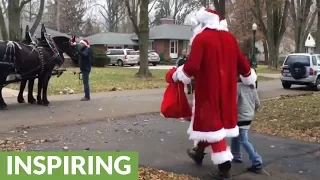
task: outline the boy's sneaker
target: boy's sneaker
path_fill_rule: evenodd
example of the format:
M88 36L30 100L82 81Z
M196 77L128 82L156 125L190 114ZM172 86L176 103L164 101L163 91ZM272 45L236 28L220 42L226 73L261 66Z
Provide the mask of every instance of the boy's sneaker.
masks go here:
M232 162L235 163L242 163L244 162L240 159L233 159Z
M247 171L250 172L254 173L261 174L263 169L262 164L257 164L259 165L252 165L251 167L247 168Z

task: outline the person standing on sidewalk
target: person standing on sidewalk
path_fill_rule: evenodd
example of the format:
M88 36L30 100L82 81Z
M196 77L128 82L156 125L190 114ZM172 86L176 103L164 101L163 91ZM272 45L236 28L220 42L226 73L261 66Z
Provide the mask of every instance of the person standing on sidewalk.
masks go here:
M193 108L193 114L188 131L189 139L197 142L197 147L186 150L188 155L196 164L202 164L204 156L204 151L206 147L211 147L211 159L215 165L218 165L218 172L211 174L214 179L227 179L231 178L231 163L233 156L229 148L227 148L226 137L238 137L239 133L239 129L237 125L237 74L241 74L242 82L246 85L250 85L254 84L257 78L255 71L250 68L249 61L245 58L241 52L236 39L228 30L225 20L222 20L216 10L203 8L196 13L196 19L199 24L194 30L194 34L190 41L191 49L188 59L183 65L178 67L171 77L175 82L180 81L186 84L190 84L193 77L195 81L195 88Z
M248 131L250 128L251 123L254 118L255 111L259 108L260 104L259 98L255 86L253 85L248 86L243 84L240 78L238 80L238 121L237 125L239 126L239 136L232 138L231 143L231 151L234 157L233 162L238 163L242 163L242 155L240 151L240 146L242 146L247 153L253 165L247 169L249 172L260 173L262 172L262 158L257 152L248 138Z
M81 40L79 43L80 48L79 46L80 64L80 70L82 74L83 83L84 87L84 91L85 95L81 100L82 101L89 101L90 99L90 90L89 81L89 77L91 70L91 51L89 43L87 40Z
M187 52L184 48L184 50L182 50L181 55L178 59L176 65L178 67L182 66L187 60L188 56L187 58ZM186 93L190 94L194 92L194 81L192 80L190 84L187 84L187 88L188 92Z

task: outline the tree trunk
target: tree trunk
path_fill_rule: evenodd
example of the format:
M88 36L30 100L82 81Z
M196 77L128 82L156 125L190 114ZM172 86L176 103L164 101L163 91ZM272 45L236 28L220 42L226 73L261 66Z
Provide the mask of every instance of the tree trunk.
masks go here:
M0 5L0 13L1 11L0 16L0 28L2 39L3 40L5 41L8 40L8 34L7 30L6 26L7 27L5 22L3 13L2 12L2 8Z
M139 36L138 34L139 40L139 44L140 66L139 70L136 75L136 76L141 77L151 77L152 75L150 71L149 72L148 54L149 34L149 23L148 10L149 0L142 0L140 6L140 11L139 32Z
M316 43L316 50L314 50L318 53L320 53L320 11L318 11L317 16L317 28ZM317 8L320 8L320 0L317 0Z
M20 16L21 10L19 0L11 0L9 1L8 2L8 8L9 32L9 36L10 40L16 41L20 41L22 35L20 31Z
M221 17L221 19L225 19L225 0L213 0L213 1L215 8Z
M263 43L264 52L265 60L265 64L268 65L269 63L269 55L268 46L266 41L264 38Z
M60 4L59 0L57 0L55 1L56 5L56 13L57 11L56 16L56 23L57 31L61 32L60 31Z
M43 13L44 9L45 0L41 0L40 4L40 8L35 21L30 31L31 35L33 35L36 29L40 23Z

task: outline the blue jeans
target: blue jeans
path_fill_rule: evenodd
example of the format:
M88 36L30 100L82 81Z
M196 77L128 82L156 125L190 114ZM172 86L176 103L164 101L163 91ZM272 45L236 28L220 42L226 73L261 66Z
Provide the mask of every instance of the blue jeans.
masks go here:
M90 71L82 71L82 76L84 88L85 97L88 98L90 98L90 92L89 81L89 77Z
M254 148L250 141L248 139L248 129L243 129L239 128L239 136L231 139L231 151L234 157L234 159L239 160L241 160L242 156L241 152L240 151L240 145L242 145L242 146L247 153L252 163L252 165L257 165L262 164L262 158L257 152Z

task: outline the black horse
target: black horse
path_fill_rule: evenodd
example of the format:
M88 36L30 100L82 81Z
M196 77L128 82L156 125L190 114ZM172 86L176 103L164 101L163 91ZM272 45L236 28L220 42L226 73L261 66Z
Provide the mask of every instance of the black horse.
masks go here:
M33 92L35 77L33 77L31 78L22 80L20 84L19 94L18 95L17 99L18 103L25 103L25 101L23 97L23 93L25 89L27 83L28 81L28 103L30 104L34 104L37 102L38 104L42 104L44 103L40 100L36 101L33 96ZM76 63L78 60L77 53L78 55L78 50L76 46L77 45L72 45L72 54L71 56L69 55L72 61L76 64ZM48 47L48 45L46 41L42 38L37 38L35 44L36 42L37 46L41 46ZM32 41L31 37L26 31L26 39L23 41L22 42L29 45L35 43L33 42ZM40 94L42 90L41 84L38 83L38 94ZM62 51L59 52L59 53L62 58L64 58L63 55ZM39 95L37 99L40 98ZM60 76L62 73L61 71L61 73Z
M28 79L32 80L29 86L32 91L33 89L33 83L36 76L39 78L38 85L38 92L37 99L39 104L49 105L49 102L47 98L47 91L48 83L51 77L52 71L56 65L62 65L64 61L62 54L64 53L68 54L72 59L73 55L73 48L68 37L60 36L51 38L56 45L59 53L55 53L47 44L40 45L39 47L33 46L28 45L11 41L1 42L0 45L0 109L6 109L7 106L3 99L2 94L2 89L6 83L7 76L11 73L15 73L20 74L22 79L25 84ZM29 102L35 102L31 90L31 94L29 91L28 98ZM24 101L21 92L20 98L18 98L22 101Z

